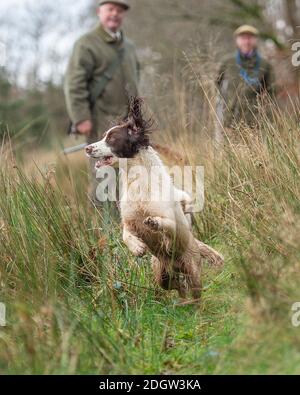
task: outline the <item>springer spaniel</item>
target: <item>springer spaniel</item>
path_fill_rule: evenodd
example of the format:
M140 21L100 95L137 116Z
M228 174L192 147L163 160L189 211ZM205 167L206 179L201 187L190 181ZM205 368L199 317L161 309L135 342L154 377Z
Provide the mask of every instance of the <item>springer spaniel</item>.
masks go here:
M102 140L87 147L86 152L89 157L97 159L96 168L116 165L122 158L127 160L126 170L121 171L120 209L123 227L123 241L135 256L143 256L148 250L152 255L152 265L156 281L163 288L167 290L177 290L180 297L186 299L189 291L196 302L200 299L202 286L201 281L202 262L206 260L217 267L223 265L223 257L216 251L198 240L193 236L189 222L185 214L191 208L191 200L188 194L175 188L172 178L167 172L158 154L151 146L149 136L152 123L143 118L142 109L142 100L138 98L133 98L130 103L128 119L107 131ZM130 171L137 166L143 167L150 175L151 171L159 172L158 182L155 186L156 192L167 187L171 192L169 201L153 199L153 191L149 186L149 178L144 176L136 177L129 177Z

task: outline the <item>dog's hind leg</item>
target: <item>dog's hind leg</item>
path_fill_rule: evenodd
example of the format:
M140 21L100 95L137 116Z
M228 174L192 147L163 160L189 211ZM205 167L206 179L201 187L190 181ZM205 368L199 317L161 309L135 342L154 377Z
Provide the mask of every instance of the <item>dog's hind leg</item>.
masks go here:
M175 273L169 273L166 269L157 258L153 256L152 259L152 267L154 274L156 282L164 289L167 290L177 290L179 294L180 297L184 299L187 297L187 286L180 281L179 273L173 272Z
M124 242L127 246L130 251L136 256L142 256L146 253L147 247L141 240L130 231L126 225L124 225L123 230L123 240Z
M196 262L188 262L190 263L185 263L182 267L181 271L185 278L186 283L187 281L189 291L191 292L192 296L195 300L199 301L201 297L202 287L202 282L201 275L202 273L201 264L197 264Z
M162 288L166 290L170 290L170 277L165 268L161 263L156 257L152 256L151 262L152 264L152 269L154 273L155 280Z
M218 253L217 251L200 241L196 239L196 241L198 245L201 257L204 259L206 259L211 265L216 266L223 266L224 264L224 260L223 256Z

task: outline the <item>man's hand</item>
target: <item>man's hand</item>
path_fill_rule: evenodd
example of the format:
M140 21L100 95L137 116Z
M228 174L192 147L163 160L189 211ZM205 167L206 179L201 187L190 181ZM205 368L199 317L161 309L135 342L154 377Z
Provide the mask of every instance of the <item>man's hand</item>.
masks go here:
M88 136L90 136L92 132L93 126L92 122L89 120L87 120L82 122L77 125L77 130L80 134Z

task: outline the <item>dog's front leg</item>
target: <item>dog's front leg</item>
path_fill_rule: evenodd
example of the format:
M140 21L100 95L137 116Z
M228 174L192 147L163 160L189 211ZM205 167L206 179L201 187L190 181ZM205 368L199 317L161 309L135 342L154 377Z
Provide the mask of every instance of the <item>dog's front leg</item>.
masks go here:
M126 245L128 248L134 255L139 257L144 255L146 252L147 247L138 237L131 233L130 229L124 225L123 230L123 240Z
M147 217L144 221L144 225L145 225L149 228L154 231L164 231L173 236L176 232L176 224L174 220L168 218L158 217Z

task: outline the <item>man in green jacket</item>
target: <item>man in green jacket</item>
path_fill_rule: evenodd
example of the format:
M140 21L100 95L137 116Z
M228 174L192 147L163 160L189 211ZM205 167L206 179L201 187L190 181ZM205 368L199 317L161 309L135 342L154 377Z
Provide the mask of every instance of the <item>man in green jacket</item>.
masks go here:
M255 117L257 113L258 100L268 93L273 98L275 93L274 84L274 76L272 67L259 53L257 49L259 31L255 28L248 25L243 25L236 30L234 34L237 48L236 53L228 57L223 63L219 71L217 82L222 99L222 110L218 112L224 127L230 127L237 122L243 122L249 125L255 124Z
M86 136L87 143L92 143L101 139L102 135L111 125L112 121L126 116L128 96L137 95L138 90L139 67L134 45L124 35L121 29L123 22L130 7L127 0L99 1L98 14L100 23L97 27L80 38L75 44L65 77L64 88L68 113L73 125L78 133ZM92 178L95 178L94 166L91 162ZM93 189L97 186L94 181Z

